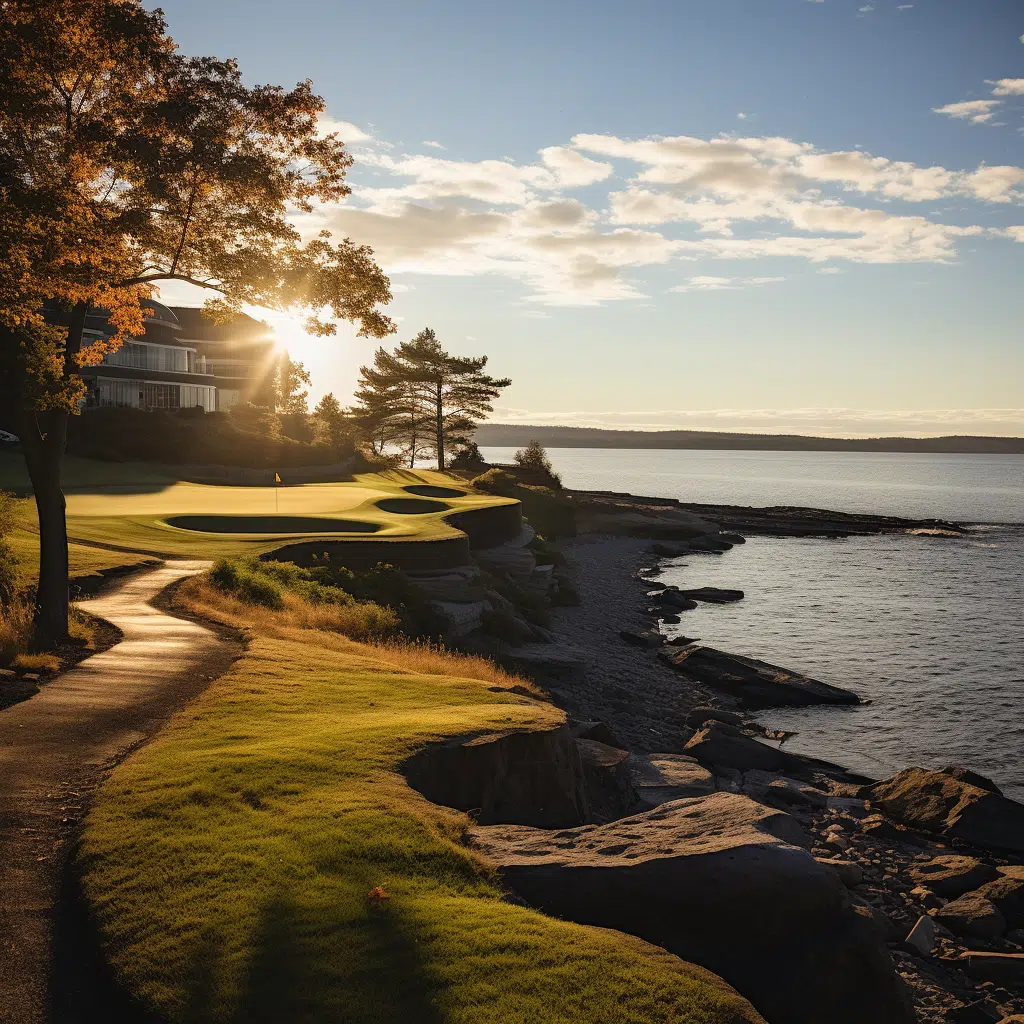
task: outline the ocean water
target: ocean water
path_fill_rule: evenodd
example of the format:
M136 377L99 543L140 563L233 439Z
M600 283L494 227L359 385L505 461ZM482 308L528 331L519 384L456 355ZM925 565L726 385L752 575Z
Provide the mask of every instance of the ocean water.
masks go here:
M1008 795L1024 801L1024 456L956 456L884 454L593 450L565 449L548 452L567 486L627 491L696 501L756 505L784 504L917 517L945 518L972 524L966 538L926 537L898 534L833 540L754 537L721 556L697 555L666 562L663 581L689 587L708 585L743 589L745 600L728 606L703 605L683 615L681 625L665 629L701 638L705 643L793 668L854 691L871 703L852 708L770 709L758 716L766 723L797 732L789 748L837 761L872 777L883 777L909 765L965 764L994 778ZM511 452L487 450L488 458L505 461Z

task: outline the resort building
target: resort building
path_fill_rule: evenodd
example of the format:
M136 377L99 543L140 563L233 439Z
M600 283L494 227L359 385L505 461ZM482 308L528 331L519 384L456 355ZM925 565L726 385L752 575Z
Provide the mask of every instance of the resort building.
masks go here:
M247 401L263 405L272 404L270 385L276 366L275 341L268 327L261 322L240 313L230 324L218 325L202 317L198 307L170 307L153 300L145 300L152 313L145 318L145 336L126 340L118 350L105 356L100 364L83 368L82 376L87 385L86 408L125 406L146 409L203 408L206 412L226 411L238 403ZM107 312L98 310L87 318L86 341L108 335Z

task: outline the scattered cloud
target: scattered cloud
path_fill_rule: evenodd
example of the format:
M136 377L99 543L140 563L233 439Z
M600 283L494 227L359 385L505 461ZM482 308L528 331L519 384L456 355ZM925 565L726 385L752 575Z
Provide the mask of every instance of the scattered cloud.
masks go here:
M902 4L897 6L896 10L908 10L913 8L915 4Z
M1024 78L1005 78L994 81L988 81L987 84L991 84L996 87L991 91L993 95L1002 97L1009 96L1024 96Z
M445 148L441 143L433 140L424 140L422 144L427 147L440 150L444 150Z
M748 116L745 112L740 112L736 115L737 119L743 120L746 120Z
M321 138L333 133L337 134L345 144L353 144L371 141L372 136L350 122L337 119L325 113L321 113L317 119L318 130L317 134Z
M1024 199L1024 168L998 165L957 170L892 159L860 150L830 151L791 138L729 134L710 138L684 136L628 138L590 132L542 149L525 163L508 157L463 161L428 152L402 152L363 131L350 203L322 209L296 219L306 235L324 228L370 245L393 280L405 273L463 276L488 275L516 282L531 306L588 305L648 298L644 269L699 260L802 259L831 274L843 263L953 262L965 238L998 237L1024 242L1015 231L958 217L953 225L906 206L953 200L1008 208ZM769 267L745 274L691 275L678 288L681 292L762 286L774 281ZM328 124L350 130L358 128L333 119Z
M874 5L866 5L858 8L859 13L866 13L870 12L874 10Z
M941 107L933 108L933 112L946 115L954 118L969 120L973 123L984 123L990 121L994 115L994 108L1000 104L1000 100L974 100L947 104Z
M757 286L784 281L785 277L778 276L772 277L761 277L735 278L705 275L691 277L683 284L676 286L668 290L675 292L729 290L740 288L746 285Z
M824 267L818 269L818 274L833 275L842 274L842 269L835 267Z

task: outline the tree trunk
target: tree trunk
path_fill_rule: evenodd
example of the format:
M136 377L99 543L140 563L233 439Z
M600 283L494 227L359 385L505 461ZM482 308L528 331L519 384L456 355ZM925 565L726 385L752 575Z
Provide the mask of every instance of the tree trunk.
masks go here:
M438 469L442 471L445 469L444 434L443 425L443 414L442 391L440 383L437 388L435 403L436 427L436 435L438 462Z
M49 647L66 639L68 631L69 593L68 585L69 567L65 500L62 490L61 473L66 434L67 412L52 410L44 413L25 413L22 417L20 437L34 493L38 516L40 549L38 586L36 596L35 619L36 643L43 647Z
M49 647L66 639L68 634L69 598L69 563L66 521L66 504L62 488L62 462L66 444L68 411L57 409L42 411L22 410L20 416L21 442L36 502L40 542L39 577L36 595L35 620L35 639L38 646ZM80 301L69 311L68 336L64 353L64 374L70 376L79 372L77 357L81 350L89 304Z
M410 457L409 468L414 470L417 451L417 424L414 416L410 422Z

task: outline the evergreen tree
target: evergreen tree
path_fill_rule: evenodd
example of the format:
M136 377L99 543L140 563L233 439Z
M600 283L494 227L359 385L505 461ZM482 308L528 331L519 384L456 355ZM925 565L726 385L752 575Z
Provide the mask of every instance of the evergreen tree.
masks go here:
M332 393L326 393L314 408L313 415L317 440L330 445L333 449L351 448L351 437L350 420Z
M306 414L308 410L308 388L311 384L311 378L309 373L301 362L293 361L285 354L279 361L272 384L272 388L276 411L281 414ZM307 390L302 390L304 384Z
M492 377L485 373L488 357L451 356L441 346L433 329L422 330L412 341L400 344L394 354L400 376L410 384L416 400L431 424L432 432L431 446L440 469L445 469L447 453L458 449L471 441L476 424L493 409L493 400L512 383L510 379Z

